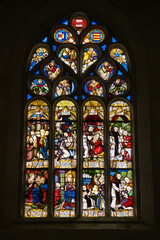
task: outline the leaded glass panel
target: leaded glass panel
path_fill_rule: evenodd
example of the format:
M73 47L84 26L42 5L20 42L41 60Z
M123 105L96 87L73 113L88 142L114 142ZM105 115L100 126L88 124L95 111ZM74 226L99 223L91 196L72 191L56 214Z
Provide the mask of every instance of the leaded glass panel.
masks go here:
M133 104L133 100L131 80L131 67L128 52L120 38L116 37L116 32L113 37L109 27L81 12L77 12L60 21L49 29L31 50L28 59L26 71L27 80L25 116L25 147L24 160L25 176L23 217L28 218L46 218L54 220L74 219L91 221L97 219L106 220L110 218L129 217L135 216L135 208L136 204L135 197L136 188L135 183L134 124Z

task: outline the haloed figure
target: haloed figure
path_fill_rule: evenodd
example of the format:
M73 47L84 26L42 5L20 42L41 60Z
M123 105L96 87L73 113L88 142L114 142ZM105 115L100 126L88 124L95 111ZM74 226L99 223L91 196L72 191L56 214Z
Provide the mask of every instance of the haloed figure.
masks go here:
M70 170L71 171L68 171L65 175L65 185L64 187L65 191L64 198L65 198L61 205L61 209L65 209L72 210L74 207L75 209L75 172Z

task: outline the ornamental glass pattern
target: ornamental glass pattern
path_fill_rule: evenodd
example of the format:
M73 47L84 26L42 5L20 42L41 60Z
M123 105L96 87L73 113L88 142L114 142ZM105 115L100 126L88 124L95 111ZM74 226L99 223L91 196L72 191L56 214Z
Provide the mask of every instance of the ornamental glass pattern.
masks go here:
M26 76L25 123L24 164L25 174L23 212L23 217L30 218L67 219L101 219L125 217L134 217L136 205L135 196L135 175L134 130L133 98L131 80L132 71L128 52L123 43L116 35L112 35L108 27L82 12L77 12L50 26L49 30L43 38L39 38L30 52L26 66Z

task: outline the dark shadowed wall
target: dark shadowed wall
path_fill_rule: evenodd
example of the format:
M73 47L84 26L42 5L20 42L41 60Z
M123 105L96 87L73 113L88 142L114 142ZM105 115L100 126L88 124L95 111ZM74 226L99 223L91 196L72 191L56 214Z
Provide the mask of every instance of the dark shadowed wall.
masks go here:
M1 99L0 104L1 108L0 115L1 122L0 141L1 180L0 203L0 220L1 222L0 239L4 240L35 239L77 239L78 235L82 239L117 239L121 240L136 239L157 239L156 235L160 226L160 157L160 142L159 138L160 130L160 69L159 65L160 47L160 2L155 0L150 1L104 0L81 0L77 1L73 0L47 0L33 1L29 0L27 1L13 1L10 3L4 0L1 4L1 14L0 29L1 33L0 70L1 91L0 95ZM75 11L83 11L92 16L94 16L112 29L115 33L120 35L122 40L127 48L131 57L133 72L135 112L136 152L137 164L138 220L134 222L119 223L114 221L101 224L73 223L58 224L50 222L32 222L21 221L19 217L21 198L21 184L23 137L24 92L25 80L24 68L28 53L39 37L53 24L59 19Z

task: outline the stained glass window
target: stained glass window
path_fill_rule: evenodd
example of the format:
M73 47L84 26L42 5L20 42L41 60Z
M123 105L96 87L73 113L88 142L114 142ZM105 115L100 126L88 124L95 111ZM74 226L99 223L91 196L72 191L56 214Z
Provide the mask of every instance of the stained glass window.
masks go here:
M26 128L27 132L26 139L26 174L25 193L26 191L25 198L25 217L47 217L47 212L48 198L47 200L48 192L48 178L49 156L49 132L50 134L49 125L49 107L45 101L38 99L40 100L34 100L30 102L27 108L27 124Z
M66 78L64 78L59 81L58 82L55 87L55 97L62 96L62 95L66 96L64 95L68 95L72 94L75 88L75 86L74 81L66 76Z
M29 54L26 72L27 80L26 88L24 163L25 175L23 213L24 218L46 218L54 220L72 219L87 220L99 219L104 220L112 218L135 217L136 202L135 169L133 107L131 77L132 71L128 52L122 41L116 37L116 32L113 37L108 27L82 12L78 12L59 21L55 26L51 25L43 40L39 40Z

